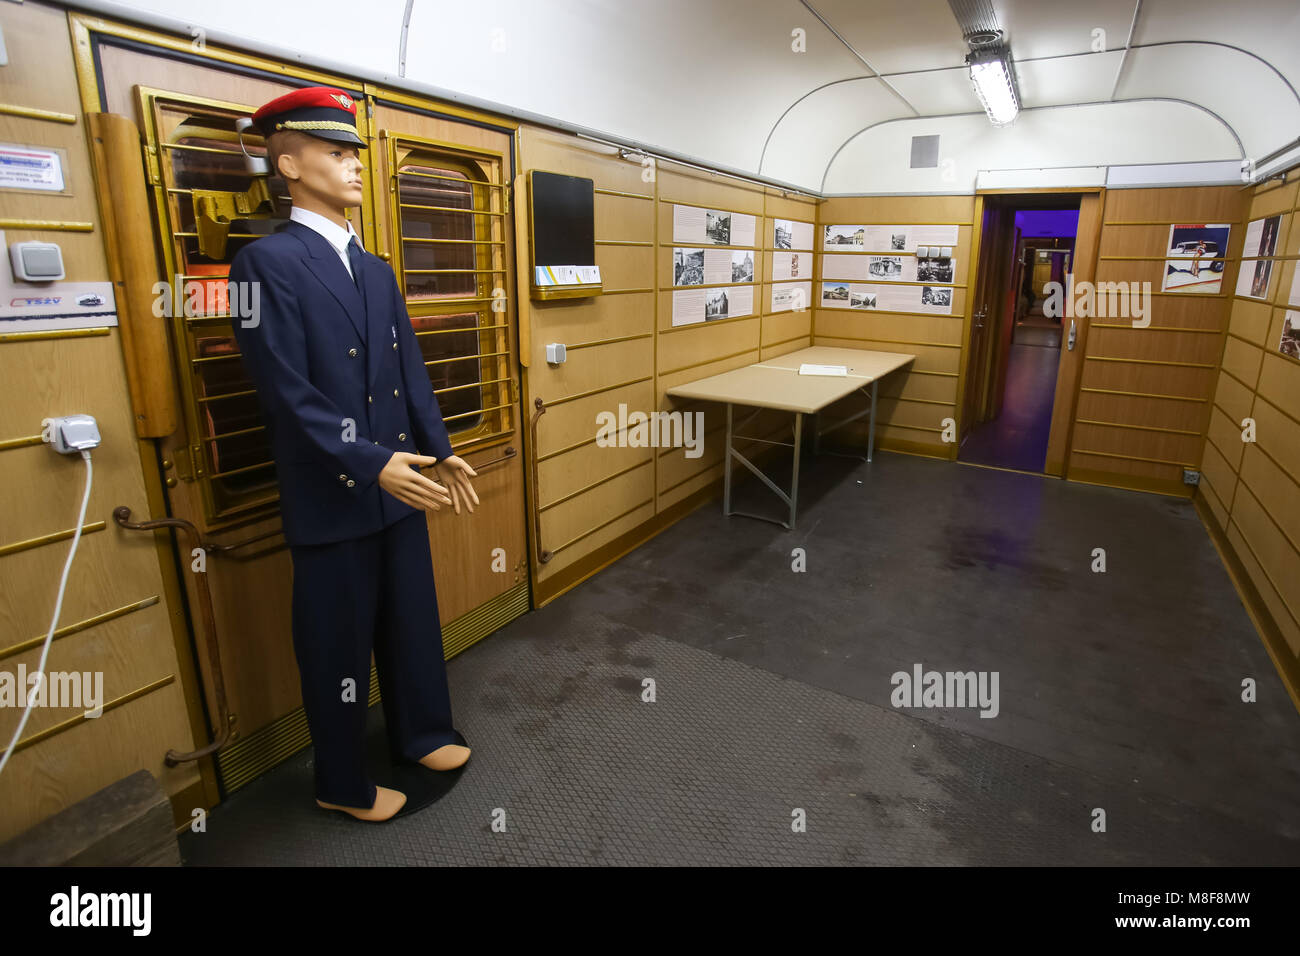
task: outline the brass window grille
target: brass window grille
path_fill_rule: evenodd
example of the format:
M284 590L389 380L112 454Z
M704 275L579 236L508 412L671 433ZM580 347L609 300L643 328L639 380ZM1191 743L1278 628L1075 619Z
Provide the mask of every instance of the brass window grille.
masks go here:
M242 246L268 233L289 214L291 204L284 182L276 175L268 183L272 207L229 222L224 251L201 251L195 191L244 192L257 178L246 169L234 121L252 112L246 106L140 87L138 92L145 131L155 224L171 298L171 314L161 319L169 323L177 381L182 401L186 446L175 450L179 477L197 484L208 530L273 510L279 497L267 433L253 384L243 369L224 291L230 261ZM244 143L252 155L266 154L259 137L245 135Z
M253 111L244 105L138 87L156 229L174 304L169 322L186 435L186 447L177 450L177 474L198 487L208 530L274 511L278 498L274 464L254 386L243 369L224 294L230 261L242 245L260 238L289 216L292 201L280 176L267 180L272 208L230 222L225 249L220 256L205 255L201 250L194 198L196 189L243 193L257 178L246 169L234 122ZM392 204L390 220L399 226L393 263L431 382L453 442L486 439L513 432L512 384L505 292L507 271L504 218L509 210L501 155L405 138L387 140ZM266 155L259 136L245 132L244 144L251 155ZM183 296L175 296L178 276Z
M508 200L502 180L503 156L410 137L384 135L390 172L391 222L397 224L393 264L449 435L457 445L494 438L513 431L509 330L505 294L507 274L505 227Z

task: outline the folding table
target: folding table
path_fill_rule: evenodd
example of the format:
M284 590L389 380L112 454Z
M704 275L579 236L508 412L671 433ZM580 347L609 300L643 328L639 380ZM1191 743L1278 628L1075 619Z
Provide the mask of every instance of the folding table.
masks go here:
M817 415L821 409L859 390L871 399L868 407L823 429L814 424L814 454L819 454L821 436L870 414L866 461L872 461L878 380L912 362L916 356L909 354L823 346L814 346L722 373L668 388L665 393L673 397L726 403L727 419L723 515L739 514L781 524L789 530L795 527L803 415ZM731 508L731 463L733 457L742 463L789 507L789 521ZM788 494L732 445L734 438L792 447L794 455L791 489ZM794 412L794 444L737 434L734 428L742 428L766 408ZM798 370L803 363L846 366L847 375L801 375ZM755 410L733 427L733 405L753 406Z

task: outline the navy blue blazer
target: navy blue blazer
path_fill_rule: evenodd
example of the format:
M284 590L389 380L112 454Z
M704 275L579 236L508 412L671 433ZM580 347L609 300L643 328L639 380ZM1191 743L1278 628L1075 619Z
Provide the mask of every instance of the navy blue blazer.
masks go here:
M245 245L235 256L228 271L231 284L257 283L256 316L231 320L247 372L253 380L268 429L279 484L284 536L290 546L330 543L372 534L417 511L380 488L377 477L396 450L445 459L454 453L394 272L381 258L364 252L361 269L365 300L330 242L314 230L292 219L272 234ZM241 312L251 312L249 296L240 295ZM251 286L238 285L231 294L241 293Z

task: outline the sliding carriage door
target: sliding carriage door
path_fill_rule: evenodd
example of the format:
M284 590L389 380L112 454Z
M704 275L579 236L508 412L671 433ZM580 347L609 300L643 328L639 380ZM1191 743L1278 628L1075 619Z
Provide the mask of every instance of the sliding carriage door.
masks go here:
M513 142L510 133L419 112L382 100L372 100L370 166L375 212L376 241L367 246L393 266L456 454L469 462L479 475L472 481L481 503L473 514L456 515L449 506L427 514L445 646L453 654L529 609L529 589L522 424L514 280L513 225L509 191Z
M178 393L181 425L176 432L159 440L160 461L171 514L195 524L209 548L197 566L187 537L177 535L178 557L197 641L203 641L200 588L205 581L211 596L213 624L220 650L221 676L236 737L214 756L224 790L232 792L309 743L290 633L291 558L280 532L277 477L255 390L243 368L224 295L229 263L239 249L270 231L291 209L284 182L249 172L235 129L235 120L250 113L250 104L178 94L137 84L133 89L144 140L151 210L141 209L141 225L153 220L162 275L172 300L162 319L170 327L171 367L155 369L153 374L170 376ZM212 713L213 674L201 650L197 655ZM264 154L260 139L245 138L250 154Z
M106 54L104 109L131 116L141 130L148 199L141 198L140 226L155 231L159 280L170 287L170 365L149 370L175 391L183 412L176 432L157 441L162 480L171 514L194 524L208 547L196 556L184 536L175 538L209 711L215 722L216 677L203 652L202 582L209 591L233 738L214 757L224 790L236 790L309 743L291 637L291 560L280 531L278 485L256 393L242 366L224 293L229 264L240 248L271 231L291 210L283 180L249 172L234 123L289 87L159 58L113 53ZM450 657L530 608L512 251L505 239L513 234L507 193L513 144L510 134L381 108L388 125L363 153L368 201L349 216L368 247L395 268L455 452L476 467L477 513L455 515L449 506L428 516L445 651ZM260 136L244 134L248 154L265 155ZM358 126L364 136L373 128L359 109ZM378 701L378 685L371 671L370 702Z

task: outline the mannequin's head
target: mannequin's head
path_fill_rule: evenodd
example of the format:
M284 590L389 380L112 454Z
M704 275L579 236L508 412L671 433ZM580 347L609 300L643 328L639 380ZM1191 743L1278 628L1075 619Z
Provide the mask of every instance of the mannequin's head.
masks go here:
M340 211L362 205L361 172L364 168L357 146L317 137L297 130L280 130L267 137L267 156L272 169L284 179L295 206L310 208L323 207Z

